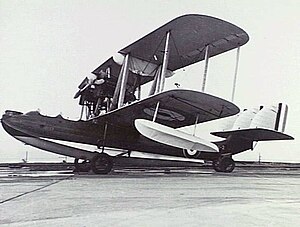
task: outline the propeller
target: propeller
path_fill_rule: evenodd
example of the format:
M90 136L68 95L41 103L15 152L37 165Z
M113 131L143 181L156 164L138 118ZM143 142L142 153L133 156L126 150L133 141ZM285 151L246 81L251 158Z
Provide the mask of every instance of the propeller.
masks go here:
M76 93L74 96L74 99L78 98L85 90L89 88L93 85L100 85L104 83L106 78L108 77L107 73L106 73L101 70L98 76L92 74L86 77L79 86L80 89Z

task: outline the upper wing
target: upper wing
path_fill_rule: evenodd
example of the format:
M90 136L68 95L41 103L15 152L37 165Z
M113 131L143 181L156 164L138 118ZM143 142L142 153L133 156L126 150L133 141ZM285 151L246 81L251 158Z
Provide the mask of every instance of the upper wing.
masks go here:
M159 101L159 108L155 122L174 128L177 128L190 125L195 124L197 116L198 114L198 123L204 122L237 114L239 112L239 108L232 103L223 99L207 94L200 92L180 89L176 89L163 92L149 97L143 100L133 103L110 112L93 119L93 121L106 122L110 124L127 127L130 126L134 127L134 119L145 119L152 120L154 115L157 104Z
M176 18L135 42L119 51L120 53L125 54L130 53L130 56L158 65L162 64L166 37L166 33L170 31L171 37L170 41L168 70L169 69L173 71L199 61L204 60L205 56L205 47L209 45L209 56L211 57L243 45L248 42L249 38L246 32L240 28L228 22L210 16L193 14L189 14Z
M212 57L243 45L249 40L247 33L240 28L228 22L209 16L193 14L189 14L176 18L152 32L118 52L124 55L130 52L130 69L127 83L129 91L134 91L136 87L154 79L154 72L158 66L162 64L165 45L166 32L170 31L171 36L169 44L169 56L168 69L173 71L197 62L203 60L205 56L205 47L209 45L209 56ZM112 57L91 72L96 75L99 75L101 71L106 71L109 67L111 76L108 86L111 94L113 93L120 72L121 66L114 61Z
M112 57L106 61L94 70L92 73L96 75L100 75L102 71L103 72L109 73L109 77L110 77L106 82L107 89L108 95L112 97L114 93L115 87L117 83L121 66L114 61ZM150 76L142 76L142 77L137 74L130 71L129 72L127 83L127 90L132 91L130 92L135 91L136 88L140 85L142 85L154 79ZM86 82L84 82L88 79L86 77L78 87L80 88L85 86L81 84L86 84Z

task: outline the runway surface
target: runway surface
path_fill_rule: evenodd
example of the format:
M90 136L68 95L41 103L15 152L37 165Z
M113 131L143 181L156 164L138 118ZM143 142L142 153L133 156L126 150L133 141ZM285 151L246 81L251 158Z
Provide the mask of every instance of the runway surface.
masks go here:
M71 171L31 171L25 168L17 169L1 168L0 173L0 226L7 226L297 226L300 221L300 169L265 169L236 168L232 174L216 173L211 169L181 168L174 168L169 171L160 168L152 169L120 169L109 175L105 176L82 174L75 174Z

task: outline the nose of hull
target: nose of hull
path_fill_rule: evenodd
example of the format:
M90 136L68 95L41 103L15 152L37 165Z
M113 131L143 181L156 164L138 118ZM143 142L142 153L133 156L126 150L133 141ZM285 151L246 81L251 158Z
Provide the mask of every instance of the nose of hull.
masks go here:
M14 122L16 117L22 115L23 113L17 111L7 110L6 110L1 119L1 122L2 126L7 133L14 137L19 135L23 135L25 134L19 131L14 128Z
M20 115L24 114L22 112L10 110L6 110L4 114L3 115L1 120L6 118L14 116Z

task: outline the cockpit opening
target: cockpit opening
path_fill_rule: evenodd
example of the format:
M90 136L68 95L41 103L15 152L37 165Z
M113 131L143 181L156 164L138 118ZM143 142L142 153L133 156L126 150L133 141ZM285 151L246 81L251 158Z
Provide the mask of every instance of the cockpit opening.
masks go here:
M111 110L112 102L114 94L114 89L109 85L113 82L108 70L105 72L102 70L96 74L98 75L93 74L86 77L78 87L79 89L77 93L75 94L74 98L79 98L79 103L82 107L80 118L81 121L85 115L86 120L93 118L106 113ZM130 103L136 100L135 94L135 90L128 86L125 93L124 103Z

